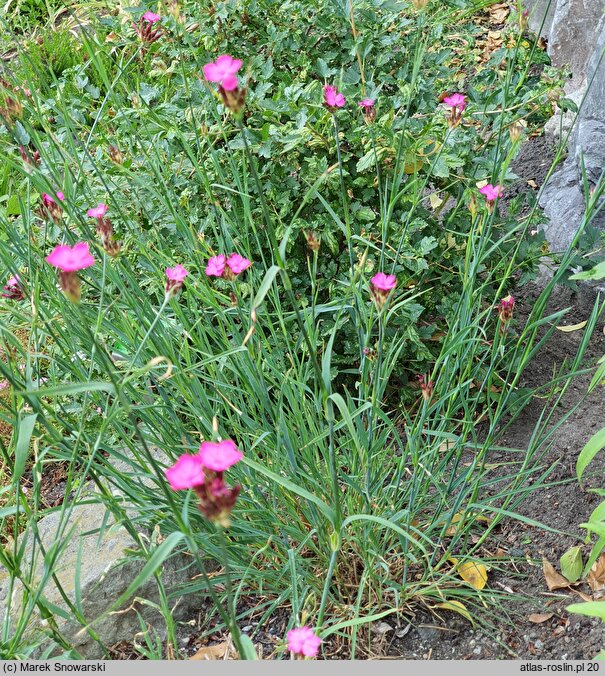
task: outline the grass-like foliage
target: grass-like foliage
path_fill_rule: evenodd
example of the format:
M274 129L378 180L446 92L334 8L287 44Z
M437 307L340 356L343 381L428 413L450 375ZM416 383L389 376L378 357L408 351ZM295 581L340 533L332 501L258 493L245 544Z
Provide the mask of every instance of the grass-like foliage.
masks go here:
M54 621L60 611L71 615L94 637L103 618L86 617L77 588L65 589L55 571L71 538L70 514L82 503L96 503L126 529L140 548L128 554L146 564L123 598L113 599L108 612L129 603L142 582L156 577L170 646L177 646L171 610L179 595L210 596L241 657L253 654L251 644L237 629L235 615L245 622L247 598L268 617L279 607L289 609L291 627L309 624L328 646L338 638L352 657L363 655L367 623L419 606L477 619L477 609L498 603L499 595L480 577L489 560L483 544L549 474L539 461L557 431L552 415L580 363L599 311L590 318L575 361L562 366L546 390L551 395L527 449L502 449L502 434L534 393L521 387L523 372L563 315L545 312L558 272L535 301L526 322L516 322L512 291L532 277L545 248L535 207L520 197L498 206L513 175L510 167L525 134L539 129L551 112L559 78L525 29L523 14L509 16L496 44L486 43L484 25L490 21L489 0L287 2L230 0L106 10L100 5L66 11L29 46L26 39L4 80L0 150L6 160L0 178L0 258L9 278L0 310L1 376L9 384L0 415L14 430L0 448L11 478L1 490L5 546L0 552L9 590L26 588L23 601L6 614L2 631L3 657L28 654L39 642L79 655ZM229 467L224 480L241 494L171 489L164 470L208 441L232 439L244 458ZM166 597L161 574L165 561L183 551L192 555L191 583ZM60 462L66 469L65 500L47 510L41 499L45 473ZM52 511L60 513L54 547L41 552L38 519ZM244 64L221 77L204 66L227 53ZM74 259L55 247L86 242L91 255ZM49 606L44 589L60 585L65 610ZM205 460L206 480L223 481L222 470ZM47 561L41 578L27 551L33 549ZM27 624L40 613L47 623L40 637ZM149 629L148 657L163 653ZM6 18L5 31L24 28L12 14ZM100 202L108 211L86 214ZM209 578L208 561L221 564Z

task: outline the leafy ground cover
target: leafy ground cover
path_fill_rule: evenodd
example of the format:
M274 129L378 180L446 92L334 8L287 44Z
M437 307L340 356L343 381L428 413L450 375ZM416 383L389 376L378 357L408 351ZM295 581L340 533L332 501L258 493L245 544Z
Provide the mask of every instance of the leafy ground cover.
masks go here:
M44 514L58 510L65 528L57 540L55 563L69 540L68 519L90 480L98 486L97 500L139 543L129 556L146 562L144 572L108 612L129 600L145 577L156 575L169 636L156 642L151 626L141 655L174 655L179 638L161 576L162 564L182 551L192 555L197 573L177 594L206 596L217 621L199 640L227 630L240 657L258 654L253 642L270 618L279 618L280 632L267 656L287 657L286 632L291 653L360 657L369 654L370 628L383 619L412 617L420 609L486 624L509 594L490 582L490 571L506 565L494 546L500 529L528 496L549 482L543 447L562 424L554 413L578 373L601 310L596 303L572 358L557 365L550 380L526 387L522 375L564 318L566 309L547 309L554 288L578 262L575 247L566 253L520 323L513 295L534 277L548 252L532 194L506 195L515 175L511 166L526 136L539 133L561 95L562 74L550 68L520 9L487 0L364 2L263 2L181 3L111 9L92 3L66 10L26 2L9 8L2 23L10 61L3 74L1 145L6 160L0 183L0 258L7 272L0 318L3 349L2 461L10 476L2 490L5 547L0 556L12 579L32 586L23 543L38 538L35 525ZM51 621L42 637L27 632L28 619L39 612L52 615L41 587L3 626L3 655L25 655L42 643L79 655ZM544 403L528 448L505 446L507 430L535 397ZM48 503L47 477L59 467L63 501ZM66 592L68 609L90 633L102 618L85 617ZM239 630L262 610L253 633ZM155 529L160 535L149 540L140 534Z

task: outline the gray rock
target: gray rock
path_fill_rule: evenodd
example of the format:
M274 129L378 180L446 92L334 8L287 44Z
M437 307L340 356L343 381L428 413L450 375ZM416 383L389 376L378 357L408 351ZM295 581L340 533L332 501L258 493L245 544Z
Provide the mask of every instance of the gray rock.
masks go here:
M573 143L574 138L573 133L569 133L572 127L576 123L577 113L570 110L564 111L557 106L554 114L545 125L544 132L556 142L567 139ZM581 87L565 97L569 99L575 103L579 109L585 94L585 87Z
M53 567L57 582L45 575L45 559L30 533L24 546L25 554L22 570L34 590L40 589L44 600L67 612L69 620L53 612L57 629L72 647L89 659L102 656L102 647L82 627L103 615L126 590L144 566L145 558L135 555L139 545L123 525L116 524L91 483L84 487L82 500L64 517L68 526L61 527L61 514L58 510L39 520L37 525L40 538L48 559L57 543L66 542L59 550L57 560ZM131 641L141 630L139 616L161 636L165 636L166 626L159 611L140 600L158 603L159 595L156 578L151 576L123 606L105 617L93 626L101 642L108 646L124 640ZM178 588L199 572L191 557L183 553L176 553L162 564L161 577L167 593L175 592L178 602L173 602L172 617L177 620L183 619L199 608L199 599L194 596L178 597ZM53 645L48 636L48 625L36 607L31 615L26 633L33 644ZM14 584L10 607L10 618L14 624L28 600L23 584L17 580ZM2 568L0 572L0 615L4 616L7 605L8 572ZM123 473L128 475L138 463L126 451L123 459L111 463ZM77 607L79 597L84 625L74 619L60 591ZM139 470L148 470L141 480L146 487L153 484L152 469L140 466ZM154 450L153 456L163 464L168 461L160 450ZM151 533L143 533L144 540L149 541ZM214 570L217 564L209 563L208 568ZM131 517L137 510L128 509ZM114 495L120 492L113 486Z
M529 11L529 26L531 30L545 37L549 37L552 26L553 19L557 3L557 0L525 0L526 6Z
M539 202L550 222L544 230L553 250L563 251L572 240L584 216L586 203L583 191L582 162L585 166L588 181L591 187L597 183L605 166L605 109L602 104L605 99L605 59L603 55L605 48L605 23L598 21L601 28L594 45L594 52L588 61L586 68L588 90L581 104L575 124L575 129L570 136L569 155L559 170L555 172L541 194ZM592 220L591 225L605 229L605 209ZM573 0L559 0L559 5L563 3L569 5ZM605 0L598 0L602 8Z
M570 66L572 75L572 80L566 88L568 92L574 91L583 85L586 77L587 67L592 55L598 38L604 23L605 0L558 0L553 14L552 25L548 39L548 52L554 65L558 67Z

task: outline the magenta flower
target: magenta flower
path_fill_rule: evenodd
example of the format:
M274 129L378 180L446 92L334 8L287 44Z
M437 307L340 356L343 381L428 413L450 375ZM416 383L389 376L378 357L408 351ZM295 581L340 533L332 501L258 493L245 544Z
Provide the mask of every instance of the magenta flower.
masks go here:
M490 203L494 202L495 200L503 195L504 188L500 185L488 184L479 189L479 192L485 196L487 202Z
M373 99L368 98L361 100L358 105L363 108L368 109L373 107L375 103L374 99Z
M205 275L210 276L221 277L225 269L226 261L226 257L223 255L219 255L209 259L205 271Z
M178 264L173 268L166 268L166 275L168 279L173 281L182 283L189 273L182 265Z
M371 283L375 289L382 291L388 292L395 288L396 284L396 279L395 275L388 275L379 271L371 280Z
M142 15L142 19L150 23L154 23L161 20L161 17L157 14L153 12L149 11L147 11Z
M324 105L329 109L333 110L344 107L346 102L344 95L331 86L326 84L323 89L324 99Z
M75 272L90 267L96 262L89 250L89 246L87 242L78 242L72 248L68 245L57 245L49 255L45 259L49 264L64 272Z
M68 245L57 245L49 255L44 259L51 265L59 269L59 281L61 288L68 299L75 303L79 302L81 294L81 283L77 273L78 271L92 266L96 262L89 250L89 246L87 242L80 242L71 247Z
M232 253L228 259L227 258L226 264L236 276L245 270L251 265L251 261L247 259L236 253Z
M225 91L232 91L236 89L238 85L238 81L236 76L243 63L240 59L235 59L229 55L221 55L213 62L208 63L203 66L203 70L204 76L207 81L220 83L222 87Z
M3 288L3 290L0 296L12 300L25 300L25 294L21 285L20 275L16 274L8 279L6 284Z
M56 203L54 199L48 194L47 193L43 193L42 195L42 199L45 206L49 206ZM56 195L59 201L64 201L65 197L63 193L61 191L57 191Z
M203 442L199 449L199 454L204 468L217 472L223 472L238 462L243 458L243 454L236 446L232 440L227 439L217 443L213 442Z
M289 652L306 657L315 657L318 653L321 642L321 638L317 636L311 628L307 626L293 629L287 632L287 645Z
M170 485L173 490L185 490L203 485L204 481L204 476L202 462L199 455L190 455L186 454L180 456L174 465L164 470L167 479Z
M454 94L444 97L443 102L448 106L461 112L463 112L467 105L467 103L465 95L458 93L454 93Z
M102 203L100 203L95 207L87 210L87 215L92 218L101 219L106 215L108 209L106 205Z
M189 273L182 265L178 264L173 268L166 268L165 272L167 278L165 286L165 293L167 297L172 298L178 294L182 287L185 279Z

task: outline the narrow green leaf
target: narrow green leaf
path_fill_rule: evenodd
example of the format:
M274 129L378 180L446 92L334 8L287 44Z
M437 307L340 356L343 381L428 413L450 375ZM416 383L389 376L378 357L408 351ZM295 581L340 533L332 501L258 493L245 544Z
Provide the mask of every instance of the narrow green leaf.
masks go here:
M30 443L38 413L33 413L25 416L19 421L17 431L17 441L15 447L15 461L12 480L14 484L18 484L23 474L29 453Z
M272 265L267 271L252 304L253 309L257 309L261 305L275 278L280 271L280 267L276 265Z
M289 480L273 472L262 465L244 456L243 462L248 466L266 476L285 488L302 497L308 500L317 506L333 526L334 523L334 511L325 503L319 498L315 496L308 491Z
M577 460L576 468L577 478L580 481L586 468L590 463L599 451L605 447L605 428L603 428L591 438L582 450Z
M105 391L111 394L115 394L115 388L113 384L108 382L98 382L93 381L85 383L79 383L61 386L31 390L25 390L16 392L17 395L31 397L45 397L66 396L91 391Z
M605 602L592 601L578 604L574 604L567 606L566 610L571 613L581 614L586 616L599 618L605 621Z

